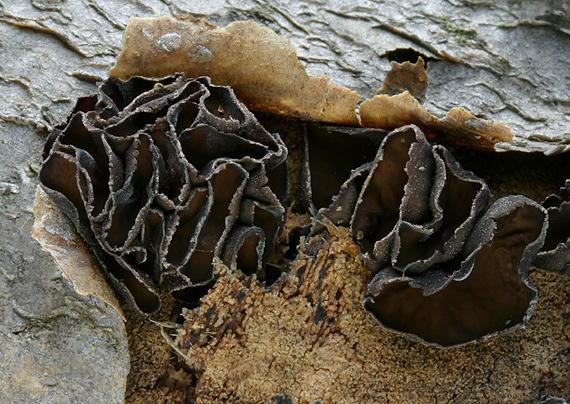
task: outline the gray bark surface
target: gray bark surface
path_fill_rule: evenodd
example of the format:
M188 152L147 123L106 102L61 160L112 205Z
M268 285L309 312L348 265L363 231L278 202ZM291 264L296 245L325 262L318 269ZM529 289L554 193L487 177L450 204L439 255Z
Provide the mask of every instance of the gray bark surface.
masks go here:
M344 1L306 0L206 0L193 1L157 0L0 0L0 122L0 403L122 403L129 363L127 343L121 319L111 308L93 298L78 296L52 260L29 235L33 218L31 213L43 141L51 128L65 118L78 97L93 93L96 82L105 79L121 48L122 34L130 17L175 16L189 14L222 26L232 21L249 19L268 27L291 40L310 75L329 75L332 81L370 98L380 86L390 67L389 51L412 48L428 59L428 90L425 105L431 113L441 117L453 107L463 107L477 116L505 123L516 135L514 144L500 144L501 149L556 153L570 149L570 71L567 60L570 50L570 4L564 0L521 2L509 0L487 1L365 1L356 6Z

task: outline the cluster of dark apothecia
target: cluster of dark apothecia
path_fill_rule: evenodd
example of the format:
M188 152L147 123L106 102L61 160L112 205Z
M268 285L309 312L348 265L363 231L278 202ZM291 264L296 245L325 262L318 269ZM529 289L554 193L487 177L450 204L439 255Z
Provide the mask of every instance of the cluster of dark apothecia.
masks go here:
M166 290L182 302L196 301L215 281L215 259L246 274L259 273L272 255L285 220L288 187L286 165L287 149L278 134L269 134L228 87L213 85L208 78L189 79L179 75L157 79L134 77L126 81L112 78L101 84L97 95L81 98L67 120L52 131L45 145L40 180L44 189L73 222L116 290L142 312L153 313L160 307L160 291ZM570 217L567 187L560 196L547 199L548 210L524 196L501 198L488 207L489 191L484 181L464 169L443 146L432 146L416 126L406 126L389 133L382 130L338 127L306 123L302 203L314 218L311 233L324 231L323 222L348 227L374 277L364 298L364 306L382 326L424 343L447 347L483 339L528 321L536 304L537 292L528 276L528 268L538 254L541 267L562 272L569 266L568 224ZM548 216L563 224L548 229Z
M82 236L91 247L107 277L119 292L144 313L153 313L160 307L160 289L164 288L179 300L191 301L214 281L214 258L219 257L232 268L239 268L245 273L254 273L261 269L263 259L268 256L285 219L285 211L279 198L285 192L286 174L284 170L287 150L279 136L268 133L227 87L212 85L207 77L189 81L180 75L160 79L133 78L127 81L109 80L102 84L97 95L81 98L67 121L53 130L46 143L39 180L46 191L74 223Z

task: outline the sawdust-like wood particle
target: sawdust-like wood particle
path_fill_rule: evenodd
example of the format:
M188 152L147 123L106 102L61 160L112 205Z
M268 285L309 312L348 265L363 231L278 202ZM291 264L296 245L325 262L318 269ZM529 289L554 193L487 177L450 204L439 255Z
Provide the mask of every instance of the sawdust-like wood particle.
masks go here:
M165 292L162 297L164 304L160 311L150 319L130 310L126 324L127 332L129 336L129 349L131 356L131 367L128 377L125 395L125 404L177 404L188 403L194 395L196 378L172 351L171 347L166 343L164 334L168 338L177 331L171 327L172 313L175 302Z
M534 271L531 277L544 296L528 328L483 344L443 351L413 343L379 329L362 308L361 297L371 276L359 259L359 251L346 230L330 228L331 236L310 239L290 273L268 292L253 280L244 280L234 273L223 271L217 285L204 299L200 308L186 314L186 329L180 331L177 343L185 354L189 366L197 370L196 403L269 402L284 391L295 404L311 403L422 402L459 402L463 403L504 402L511 403L532 402L544 394L568 396L570 392L567 377L570 347L570 308L566 303L570 294L570 279L541 271Z

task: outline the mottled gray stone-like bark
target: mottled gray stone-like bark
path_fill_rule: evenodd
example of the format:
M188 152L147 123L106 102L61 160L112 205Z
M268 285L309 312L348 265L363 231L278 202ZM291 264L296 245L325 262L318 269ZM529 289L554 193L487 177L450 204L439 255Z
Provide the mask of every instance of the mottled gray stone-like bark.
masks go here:
M64 119L77 97L93 93L96 81L104 79L120 50L123 30L131 16L188 15L203 17L220 26L232 21L250 19L275 30L280 35L290 39L310 74L331 76L332 81L370 97L380 86L389 66L388 51L411 48L428 58L428 90L425 105L432 114L441 115L458 105L477 115L507 124L515 135L516 143L500 145L502 149L524 149L553 153L570 149L570 70L566 59L570 53L570 8L565 0L549 0L529 2L500 1L365 1L356 6L344 1L238 0L179 1L169 0L0 0L0 161L0 403L122 403L128 365L128 350L120 317L96 299L78 296L49 257L29 235L33 219L31 214L41 147L50 128Z

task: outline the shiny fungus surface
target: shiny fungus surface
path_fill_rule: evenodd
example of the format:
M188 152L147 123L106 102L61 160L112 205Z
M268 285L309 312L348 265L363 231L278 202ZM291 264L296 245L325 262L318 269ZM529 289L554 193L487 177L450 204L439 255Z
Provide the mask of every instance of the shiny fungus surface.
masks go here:
M158 79L135 77L128 80L110 79L100 85L98 94L79 99L75 108L66 121L54 129L46 142L40 174L40 184L72 221L99 261L105 273L115 288L142 312L151 313L160 307L160 292L162 287L181 300L192 301L201 290L215 279L214 262L218 257L232 268L249 274L257 272L271 251L285 219L285 210L272 188L272 183L282 198L284 192L283 179L268 172L282 172L288 151L278 135L267 132L228 87L213 85L207 77L187 80L181 74Z
M376 318L381 325L427 344L443 347L450 347L488 338L501 332L525 323L530 319L536 305L537 291L528 276L528 268L543 243L546 229L545 212L537 203L521 196L513 196L500 199L493 204L478 221L463 250L455 259L437 264L423 274L402 274L390 267L379 271L369 285L364 301L365 308ZM439 284L437 291L430 287L433 283Z
M558 195L554 194L549 196L542 204L547 210L549 219L549 226L544 245L538 254L537 258L533 264L539 268L554 272L558 272L570 276L570 180L566 180L565 185L561 187Z
M144 314L159 310L162 289L181 301L194 302L215 282L216 259L248 275L258 273L272 253L285 221L284 201L288 191L286 164L287 149L278 135L267 132L228 87L213 85L208 78L190 79L178 75L158 78L109 79L100 85L98 94L79 99L68 119L52 131L45 144L40 179L43 188L73 222L116 290ZM528 277L528 268L537 256L549 265L568 266L568 237L563 237L569 209L567 192L544 202L548 210L523 196L508 196L487 207L491 192L484 181L462 167L444 146L430 144L418 126L408 124L393 131L335 126L306 122L305 127L301 206L313 216L311 234L324 230L325 219L348 228L373 276L364 298L364 307L383 327L430 346L449 347L481 340L526 323L534 310L538 293ZM551 222L563 218L546 233L549 215Z
M337 225L349 226L354 239L360 246L362 257L374 275L364 299L364 306L383 327L425 344L443 347L456 346L483 339L527 322L534 310L537 293L528 276L528 268L544 242L547 225L546 211L538 204L523 196L509 196L496 201L487 209L490 193L484 181L462 167L445 147L429 143L419 128L410 125L394 130L384 138L374 159L352 171L329 206L319 210L317 218L320 223L325 217ZM313 232L321 230L322 226L314 225Z

